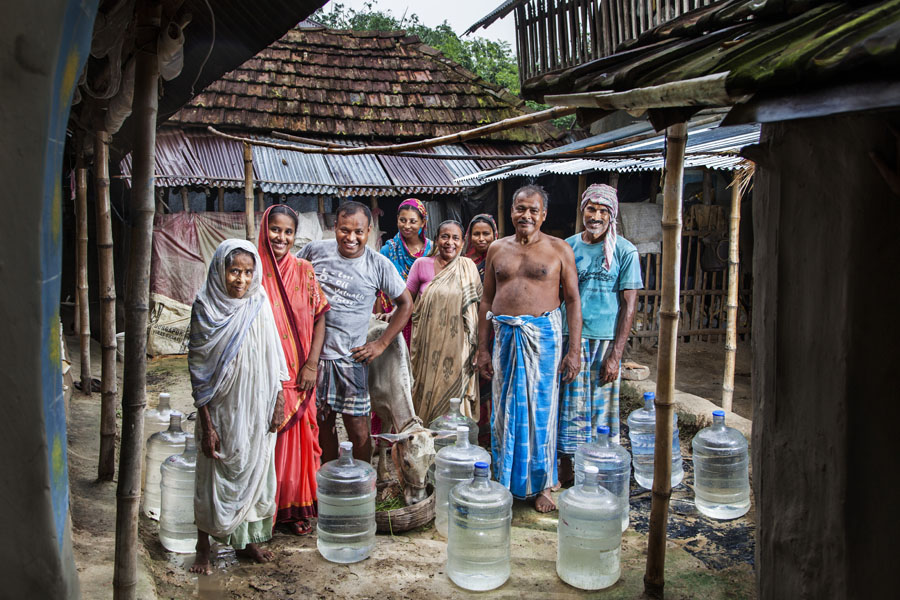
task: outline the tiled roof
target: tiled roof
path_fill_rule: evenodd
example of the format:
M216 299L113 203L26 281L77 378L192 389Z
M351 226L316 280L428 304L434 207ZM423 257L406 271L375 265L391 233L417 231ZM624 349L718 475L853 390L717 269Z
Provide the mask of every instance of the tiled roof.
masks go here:
M205 125L261 132L278 131L309 135L371 139L418 139L454 133L528 112L520 98L485 81L405 32L359 32L297 27L240 66L213 83L168 120L175 125ZM537 144L561 136L561 132L547 123L495 134L492 139Z

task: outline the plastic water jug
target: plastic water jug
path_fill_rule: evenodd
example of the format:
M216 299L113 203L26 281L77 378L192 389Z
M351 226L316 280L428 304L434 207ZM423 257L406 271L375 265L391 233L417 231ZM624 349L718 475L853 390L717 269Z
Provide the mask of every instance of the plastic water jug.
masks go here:
M512 496L505 487L489 479L489 464L479 461L474 467L474 476L472 481L457 484L449 493L449 512L447 573L451 580L460 587L468 590L481 591L497 588L510 577L510 532L512 509Z
M627 421L632 449L635 479L640 486L646 489L652 489L654 465L655 431L656 427L655 394L650 392L643 394L645 407L635 410L628 416ZM677 415L673 412L672 462L671 469L671 487L675 487L682 482L684 474L680 449Z
M575 485L583 484L585 480L585 466L595 466L599 471L599 484L618 498L621 512L621 531L625 531L629 525L631 462L631 455L623 448L609 439L609 428L605 426L598 426L596 440L590 443L583 444L576 449L574 460L575 474Z
M194 519L194 501L197 449L194 436L188 433L185 442L185 449L183 453L170 456L161 464L161 504L159 522L159 535L161 543L167 550L178 553L194 553L197 540L197 529Z
M160 480L161 476L160 465L170 456L183 453L187 434L181 428L182 414L174 411L170 416L170 424L168 429L154 434L147 441L144 472L146 476L145 487L143 497L143 509L145 514L152 519L158 520L161 500Z
M316 476L318 492L317 548L322 556L331 562L350 563L361 561L368 557L375 545L376 524L375 519L376 473L370 464L352 458L352 442L341 442L339 452L339 458L323 465Z
M433 420L429 426L432 431L456 431L458 426L466 426L468 429L468 436L470 444L474 445L478 445L478 425L474 420L462 414L461 409L461 398L451 398L449 411ZM452 445L456 439L452 437L439 437L434 439L435 452L439 452L444 447Z
M559 500L557 572L561 579L572 586L586 590L597 590L606 588L616 583L620 576L621 521L619 500L616 496L599 485L599 470L594 466L585 466L584 483L563 491Z
M167 430L169 426L171 413L183 414L178 411L171 408L170 401L170 393L159 393L157 408L146 408L144 412L144 435L146 439L158 432Z
M746 439L738 430L725 426L725 412L717 409L713 414L713 424L700 430L692 440L695 486L695 501L697 509L702 513L716 519L734 519L747 513L750 507L749 465L748 444Z
M484 462L490 464L490 455L482 448L470 443L470 428L463 425L456 428L457 435L455 444L445 447L438 452L435 458L435 528L441 536L447 537L448 521L448 502L450 490L458 483L471 481L473 476L473 467L476 462Z

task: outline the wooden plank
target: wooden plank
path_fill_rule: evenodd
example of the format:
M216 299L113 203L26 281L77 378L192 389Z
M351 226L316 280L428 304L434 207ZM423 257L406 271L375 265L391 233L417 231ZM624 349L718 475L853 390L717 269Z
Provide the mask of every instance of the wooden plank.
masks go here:
M217 207L218 212L225 212L225 189L220 186L217 190L217 194L218 198Z
M548 59L547 52L548 48L546 27L547 25L547 14L545 8L545 0L537 0L538 14L538 27L540 59L540 70L544 72L548 71Z
M603 56L609 56L612 52L612 26L609 1L602 0L600 5L601 19L601 32L603 48Z
M560 65L560 54L557 36L557 24L559 12L561 8L560 2L556 0L548 0L549 5L548 18L549 53L550 65L551 70L558 68Z

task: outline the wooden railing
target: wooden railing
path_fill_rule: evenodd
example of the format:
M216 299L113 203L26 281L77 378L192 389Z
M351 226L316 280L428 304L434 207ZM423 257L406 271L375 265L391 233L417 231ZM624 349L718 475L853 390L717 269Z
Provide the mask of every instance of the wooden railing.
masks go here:
M636 38L645 31L694 9L711 4L718 0L532 0L516 9L516 24L520 81L524 83L528 79L549 72L576 66L612 54L620 43Z

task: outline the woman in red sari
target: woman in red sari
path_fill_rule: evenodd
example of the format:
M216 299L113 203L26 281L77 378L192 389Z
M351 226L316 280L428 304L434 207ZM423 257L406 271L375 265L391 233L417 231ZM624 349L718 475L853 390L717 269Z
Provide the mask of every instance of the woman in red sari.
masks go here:
M274 205L263 214L259 236L259 251L262 267L262 283L271 304L291 379L283 383L285 404L284 417L279 426L275 452L277 484L277 507L276 522L297 535L309 533L311 529L309 518L317 516L315 475L320 466L321 450L318 443L315 394L318 360L324 339L325 321L322 317L329 305L318 284L311 263L291 255L299 219L292 209L284 205Z

